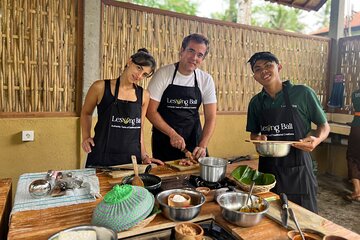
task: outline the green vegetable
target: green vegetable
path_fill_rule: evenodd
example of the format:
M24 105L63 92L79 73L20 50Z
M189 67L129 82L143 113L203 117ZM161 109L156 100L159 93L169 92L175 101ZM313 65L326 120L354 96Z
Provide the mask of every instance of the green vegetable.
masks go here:
M253 169L248 166L244 165L246 166L239 166L235 169L233 170L231 174L236 180L245 184L251 184L252 180L256 181L255 182L255 185L267 185L271 184L276 181L275 180L275 176L273 174L263 173L262 173L257 170Z

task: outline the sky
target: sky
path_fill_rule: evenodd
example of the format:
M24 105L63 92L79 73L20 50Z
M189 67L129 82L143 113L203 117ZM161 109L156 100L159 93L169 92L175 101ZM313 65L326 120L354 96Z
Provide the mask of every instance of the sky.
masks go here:
M198 16L211 18L211 13L216 12L224 12L225 10L228 6L228 0L200 0L196 1L199 2L199 8L198 6L199 11ZM316 26L317 18L318 13L314 11L304 11L306 10L302 11L303 17L302 16L303 21L306 25L305 33L308 33L317 30L320 26ZM359 12L360 11L360 7L359 0L345 0L346 2L345 9L345 13L347 16L350 12L350 7L348 6L352 6L353 10L357 12ZM261 0L252 0L254 5L255 4L259 4L268 3L267 1Z

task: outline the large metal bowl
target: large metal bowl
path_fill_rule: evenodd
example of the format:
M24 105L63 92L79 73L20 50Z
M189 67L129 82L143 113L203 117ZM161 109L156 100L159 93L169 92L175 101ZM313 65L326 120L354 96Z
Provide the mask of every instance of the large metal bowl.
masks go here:
M291 143L285 142L286 143L276 142L263 142L259 143L255 143L256 149L256 150L260 156L269 157L283 157L288 155L290 151L291 147Z
M173 221L188 221L196 217L200 213L201 207L205 202L205 198L203 194L194 190L182 189L173 189L169 190L165 190L156 195L156 199L158 203L163 215L167 218ZM191 206L187 207L170 207L168 204L168 196L171 194L175 194L178 193L183 193L188 194L191 198Z
M211 157L203 157L198 159L198 161L200 165L200 177L206 181L211 182L216 182L220 181L225 178L226 170L228 162L227 160L221 158Z
M221 208L222 216L229 222L238 226L245 227L250 227L255 225L259 223L269 208L269 204L266 200L262 200L264 205L265 205L265 209L261 212L255 213L240 212L239 209L246 203L247 193L235 192L226 192L217 197L217 201ZM251 197L254 202L259 198L253 195Z

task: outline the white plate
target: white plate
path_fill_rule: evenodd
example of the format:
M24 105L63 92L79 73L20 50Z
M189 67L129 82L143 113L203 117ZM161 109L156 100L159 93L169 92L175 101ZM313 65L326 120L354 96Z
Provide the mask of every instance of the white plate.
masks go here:
M92 230L96 230L97 240L118 240L117 235L114 231L107 228L98 226L90 225L81 225L83 226L78 226L66 229L61 231L62 232L77 231ZM57 240L60 233L60 232L58 232L50 237L48 240Z

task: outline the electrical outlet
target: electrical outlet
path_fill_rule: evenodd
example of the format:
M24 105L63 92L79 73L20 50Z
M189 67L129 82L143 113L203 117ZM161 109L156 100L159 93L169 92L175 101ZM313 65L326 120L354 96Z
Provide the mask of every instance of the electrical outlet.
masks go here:
M26 131L22 131L22 140L23 142L30 141L34 141L34 131L32 130L28 130Z

